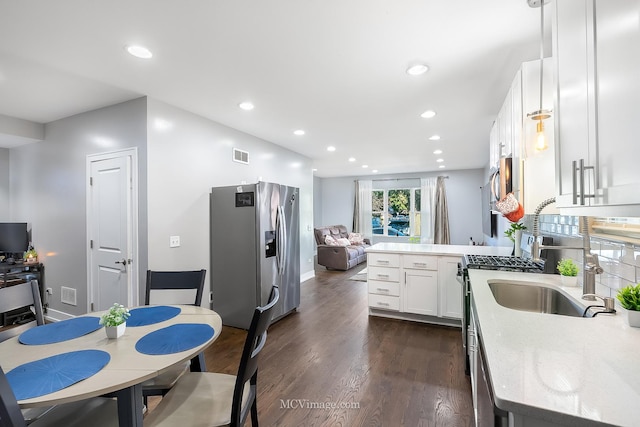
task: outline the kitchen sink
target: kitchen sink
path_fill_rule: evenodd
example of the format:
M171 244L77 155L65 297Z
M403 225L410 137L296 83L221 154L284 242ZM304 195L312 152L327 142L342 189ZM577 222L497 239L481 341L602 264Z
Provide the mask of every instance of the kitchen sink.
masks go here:
M517 310L524 311L553 314L577 317L583 317L585 308L574 300L555 289L526 282L502 281L493 280L488 282L490 288L497 303L504 307ZM592 317L591 313L587 313L584 317Z

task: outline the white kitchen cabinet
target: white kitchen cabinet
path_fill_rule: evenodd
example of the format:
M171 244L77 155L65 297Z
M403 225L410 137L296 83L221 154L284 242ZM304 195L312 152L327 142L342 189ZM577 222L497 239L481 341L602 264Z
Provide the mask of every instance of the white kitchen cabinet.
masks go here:
M451 325L458 325L462 316L462 304L461 285L456 281L457 267L461 256L440 256L408 253L404 254L376 252L368 254L368 285L370 314L403 319Z
M457 281L456 277L458 270L458 265L460 261L460 257L438 257L438 281L440 317L446 317L456 319L462 319L462 285Z
M400 257L396 254L369 254L368 257L369 264L367 269L368 295L369 306L378 310L397 311L401 311L400 292Z
M640 43L640 25L637 18L640 11L640 2L621 0L565 0L554 3L553 42L557 81L555 113L556 117L557 193L557 205L569 214L620 216L640 216L640 170L637 166L637 160L640 156L640 146L637 142L635 125L640 113L638 101L640 94L640 57L634 53Z
M438 316L438 271L414 270L407 269L405 272L405 287L403 292L404 306L404 311L408 313L433 316Z
M498 136L498 118L492 124L490 131L489 139L490 145L490 156L489 167L495 167L499 163L500 155L500 146Z
M555 155L554 133L555 123L555 116L552 111L551 117L543 121L548 149L541 151L535 150L535 146L537 134L537 122L528 117L527 114L540 110L540 59L521 64L521 75L522 111L520 115L522 122L521 132L522 148L521 156L523 160L522 165L522 195L520 199L526 214L533 214L536 208L540 203L556 194ZM543 70L543 92L542 109L553 110L554 81L553 76L553 58L545 58ZM557 214L558 210L552 205L545 209L545 214Z

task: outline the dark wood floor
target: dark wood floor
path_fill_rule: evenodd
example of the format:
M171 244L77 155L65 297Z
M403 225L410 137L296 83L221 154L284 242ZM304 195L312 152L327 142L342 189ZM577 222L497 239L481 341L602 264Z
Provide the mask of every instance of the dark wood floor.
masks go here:
M464 372L459 329L427 325L368 316L366 283L348 279L365 266L346 272L328 271L321 267L316 270L316 277L301 284L301 304L299 310L274 324L269 328L267 344L261 355L258 385L258 403L260 424L264 426L438 426L464 427L472 425L472 411L470 383ZM225 326L220 337L206 352L207 370L235 374L246 332Z

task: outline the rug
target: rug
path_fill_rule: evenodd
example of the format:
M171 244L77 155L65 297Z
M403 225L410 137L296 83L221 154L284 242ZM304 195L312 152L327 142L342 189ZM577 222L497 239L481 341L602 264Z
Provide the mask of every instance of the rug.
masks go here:
M366 268L361 271L353 276L352 276L350 280L359 281L367 281L367 268Z

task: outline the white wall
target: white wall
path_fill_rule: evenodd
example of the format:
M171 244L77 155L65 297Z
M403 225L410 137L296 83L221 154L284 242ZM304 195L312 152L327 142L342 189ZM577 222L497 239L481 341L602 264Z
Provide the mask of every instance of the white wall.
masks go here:
M321 219L315 221L316 226L325 225L344 224L348 229L352 229L355 191L354 181L358 179L384 180L389 179L416 179L444 175L449 177L445 182L446 192L449 211L450 232L452 244L467 244L470 237L479 242L483 241L481 206L481 187L484 183L485 174L483 169L473 169L471 170L457 170L438 173L429 173L399 174L395 175L334 178L321 178ZM380 241L405 241L409 238L374 236L374 243Z
M209 247L209 195L212 187L256 182L260 180L294 186L300 188L301 264L301 276L313 274L313 263L307 261L313 258L313 179L310 159L273 144L156 100L148 99L148 203L149 269L196 269L205 268L210 272ZM232 147L250 152L250 165L245 165L232 161ZM180 236L181 246L177 248L169 248L169 236Z
M53 296L49 301L51 310L55 311L75 315L87 313L87 255L86 218L86 155L137 147L139 162L140 223L145 224L146 218L146 98L134 100L52 122L46 125L44 141L10 149L10 175L11 221L25 221L30 224L32 240L41 260L45 265L46 287L53 288ZM77 306L60 303L61 285L77 289ZM142 228L140 236L140 259L137 259L142 275L146 269L146 230Z

